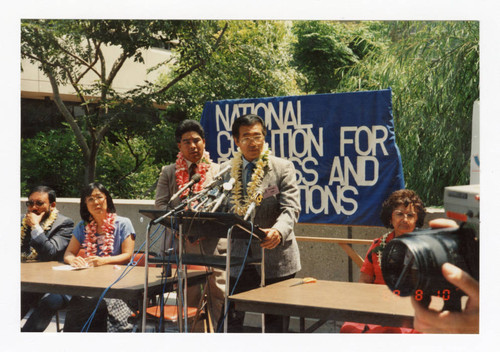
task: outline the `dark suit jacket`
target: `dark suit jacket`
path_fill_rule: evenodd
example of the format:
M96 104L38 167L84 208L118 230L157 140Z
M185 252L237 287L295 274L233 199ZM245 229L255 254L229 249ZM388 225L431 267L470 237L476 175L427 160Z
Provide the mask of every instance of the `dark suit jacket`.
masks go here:
M58 213L57 217L50 229L45 232L34 239L31 238L31 230L29 227L27 230L24 243L22 244L21 251L28 252L29 247L33 247L39 254L38 259L41 261L54 261L52 260L62 261L66 248L68 245L71 238L74 225L73 220L59 213Z
M281 278L295 273L301 270L300 255L294 232L294 226L297 221L301 210L300 201L300 193L298 189L293 162L270 155L260 190L266 195L266 190L277 189L279 193L267 196L256 209L253 223L263 228L275 228L282 234L282 241L277 247L271 250L265 250L265 272L266 278ZM232 239L231 256L245 256L248 240ZM251 249L253 258L261 258L261 248L258 240L252 239ZM239 268L231 268L231 276L237 276ZM230 199L226 206L226 210L230 210L232 206ZM230 179L230 171L225 175L225 179ZM223 163L220 168L223 169L228 163Z

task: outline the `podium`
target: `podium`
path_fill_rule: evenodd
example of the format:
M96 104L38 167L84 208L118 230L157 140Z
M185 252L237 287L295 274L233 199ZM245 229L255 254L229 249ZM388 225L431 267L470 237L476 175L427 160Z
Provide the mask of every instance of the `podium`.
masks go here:
M236 266L259 263L259 260L247 258L231 256L231 239L247 239L251 236L261 242L267 235L260 228L232 213L214 212L216 213L202 212L182 211L166 216L167 212L163 210L146 209L138 212L151 219L148 229L154 221L168 228L172 228L179 233L178 274L179 290L183 290L184 303L186 300L186 290L187 286L184 265L202 265L226 270L225 308L228 307L230 272L231 265ZM182 241L184 236L193 241L203 238L227 238L227 256L189 254L183 253ZM149 230L146 239L146 277L145 290L147 290L147 274L148 262L164 263L164 257L148 258L149 242ZM179 308L179 313L184 307L184 327L187 332L187 304ZM264 273L264 255L260 263ZM227 322L225 322L225 332L227 329ZM179 328L182 333L182 327L180 323ZM145 329L145 319L142 325Z
M227 229L234 226L232 237L236 239L247 239L250 234L260 240L264 239L266 235L258 226L253 226L252 232L252 224L233 213L217 212L212 213L208 212L201 212L183 211L166 217L159 222L169 229L173 223L175 228L178 229L180 219L183 226L191 226L193 233L192 237L197 238L202 231L204 236L221 238L226 236ZM140 213L154 220L166 214L165 210L148 209L146 210L139 210Z

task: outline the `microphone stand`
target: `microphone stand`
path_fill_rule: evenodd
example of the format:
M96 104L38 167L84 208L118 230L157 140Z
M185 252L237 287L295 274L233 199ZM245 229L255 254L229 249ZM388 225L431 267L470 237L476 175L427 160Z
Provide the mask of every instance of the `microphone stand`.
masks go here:
M142 325L141 329L142 333L146 333L146 318L147 314L146 309L147 311L148 291L148 271L149 265L148 261L149 257L149 242L150 232L151 226L154 221L155 220L151 220L147 226L145 246L146 246L145 253L145 272L144 293L143 297L142 320Z
M261 247L261 278L260 287L265 287L265 249ZM244 220L249 221L253 224L254 217L255 215L254 211L256 207L256 201L254 200L250 205L244 217ZM261 315L261 323L262 333L265 333L265 315L263 312ZM248 219L251 217L250 221ZM253 225L252 227L252 232L253 230Z
M178 314L178 318L179 332L188 332L187 321L187 290L186 269L183 263L183 245L182 216L182 212L181 212L179 224L179 259L177 271L178 279L178 293L179 297L177 300ZM184 319L184 330L182 323Z
M150 221L148 225L147 224L145 247L145 277L142 316L142 327L141 325L142 332L146 332L146 323L148 294L149 258L150 234L151 226L159 223L169 216L178 212L186 206L186 202L182 202L181 204L167 212L162 216ZM183 298L184 306L183 310L181 306L182 304L181 299L178 299L178 313L179 331L183 333L182 325L181 313L184 309L184 325L186 333L187 331L187 306L186 302L187 296L187 287L185 277L185 269L182 262L182 254L183 246L182 242L183 238L182 233L182 215L179 225L179 255L178 276L178 290L180 298Z
M227 234L227 239L226 262L226 281L224 297L224 311L227 313L229 309L229 299L228 299L230 292L229 293L230 287L230 271L231 243L231 237L233 229L234 226L232 226L228 229ZM224 321L223 329L224 333L227 333L228 325L228 320L226 316L223 321Z

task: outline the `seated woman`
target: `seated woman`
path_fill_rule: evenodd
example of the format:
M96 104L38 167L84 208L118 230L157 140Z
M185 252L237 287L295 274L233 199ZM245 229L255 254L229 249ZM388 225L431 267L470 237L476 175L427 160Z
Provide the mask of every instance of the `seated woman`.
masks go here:
M382 252L386 244L394 238L413 231L418 227L423 226L426 212L423 202L417 194L412 190L402 189L392 193L382 204L381 219L384 225L388 228L392 228L393 230L374 240L366 255L364 262L360 270L361 271L359 282L366 283L385 284L382 274L381 265ZM370 324L366 324L347 322L342 326L340 333L417 333L413 329L397 327L386 327Z
M74 229L72 237L64 255L64 261L74 267L100 266L110 264L127 264L132 256L135 243L135 232L131 222L128 218L118 216L112 199L106 188L101 183L91 183L82 190L80 205L80 214L82 219ZM123 300L105 298L99 307L90 325L89 331L128 331L133 327L126 321L131 311ZM73 296L69 304L64 327L64 332L80 332L98 303L98 297L93 298ZM85 251L85 257L77 255L82 247Z

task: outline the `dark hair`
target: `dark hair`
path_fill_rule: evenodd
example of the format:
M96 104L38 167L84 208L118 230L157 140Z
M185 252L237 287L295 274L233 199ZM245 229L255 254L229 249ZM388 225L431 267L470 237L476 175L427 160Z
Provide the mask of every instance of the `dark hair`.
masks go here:
M39 186L37 186L32 189L31 190L28 197L37 192L42 193L48 193L49 203L53 203L56 202L56 192L51 188L47 186L41 185Z
M105 194L106 198L107 206L107 213L117 213L111 196L107 189L100 183L94 182L86 186L81 190L80 209L80 213L82 220L89 222L93 219L88 209L86 202L86 198L90 196L95 189L97 189L101 192Z
M239 139L239 130L241 126L251 126L257 123L261 124L262 128L263 135L266 136L267 132L264 121L263 120L260 116L253 114L247 114L237 118L233 123L232 127L232 131L233 137Z
M391 223L392 217L392 213L397 206L403 205L406 207L411 204L413 205L417 213L416 227L422 227L424 223L426 212L424 204L416 192L408 189L402 189L393 192L382 204L382 210L380 216L381 220L388 229L393 227Z
M198 133L202 139L205 139L205 134L203 128L199 122L195 120L191 120L187 119L189 120L184 120L180 122L176 129L175 134L176 142L179 143L181 142L182 135L187 132L191 132L192 131Z

